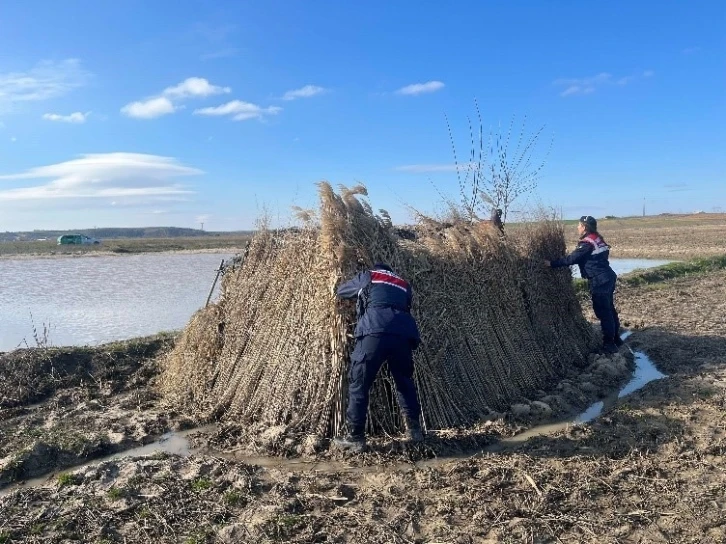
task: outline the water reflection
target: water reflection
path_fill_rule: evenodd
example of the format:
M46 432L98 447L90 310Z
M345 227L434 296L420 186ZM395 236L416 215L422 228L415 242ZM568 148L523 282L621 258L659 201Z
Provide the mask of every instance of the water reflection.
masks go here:
M192 314L204 304L221 259L232 257L227 253L207 253L203 254L167 254L41 259L0 260L0 351L8 351L25 344L34 345L31 315L41 337L43 325L50 323L50 339L53 345L90 345L151 334L161 331L183 328Z

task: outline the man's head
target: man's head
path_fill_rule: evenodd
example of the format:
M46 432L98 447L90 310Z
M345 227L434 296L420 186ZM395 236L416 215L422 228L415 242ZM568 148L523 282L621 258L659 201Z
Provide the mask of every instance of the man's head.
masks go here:
M393 272L393 269L388 265L384 263L378 263L374 264L373 269L384 270L391 272Z
M597 232L597 222L595 218L586 214L579 219L578 228L578 232L581 236L583 235Z

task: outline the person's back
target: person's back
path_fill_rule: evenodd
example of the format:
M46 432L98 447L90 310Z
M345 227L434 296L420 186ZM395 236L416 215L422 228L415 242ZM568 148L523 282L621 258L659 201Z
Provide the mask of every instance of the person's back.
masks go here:
M423 440L419 419L420 407L413 377L414 370L412 352L420 342L418 327L411 313L413 291L409 283L397 274L387 265L378 263L372 269L360 273L350 280L340 285L337 291L338 297L345 299L356 299L358 319L355 330L356 344L351 356L349 374L349 396L346 414L348 433L346 437L335 439L334 443L341 449L357 452L365 450L365 426L369 400L369 391L381 366L387 362L395 384L401 409L405 416L406 426L410 439L416 442Z
M417 340L419 335L416 323L410 312L413 295L411 285L393 272L385 269L374 269L366 273L370 276L368 283L358 295L359 314L356 329L356 337L372 334L391 334Z

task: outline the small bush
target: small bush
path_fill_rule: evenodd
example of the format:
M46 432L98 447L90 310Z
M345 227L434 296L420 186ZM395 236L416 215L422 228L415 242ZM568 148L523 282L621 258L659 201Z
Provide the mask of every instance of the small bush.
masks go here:
M72 485L77 485L78 482L76 477L72 474L66 473L62 473L57 478L57 483L60 488Z
M211 480L203 478L199 478L195 480L191 483L192 489L197 492L206 490L212 487L213 484Z

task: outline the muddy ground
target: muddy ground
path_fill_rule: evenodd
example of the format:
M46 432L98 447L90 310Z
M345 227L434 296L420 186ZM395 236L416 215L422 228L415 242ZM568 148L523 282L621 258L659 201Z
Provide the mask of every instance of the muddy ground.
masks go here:
M344 461L323 457L319 465L284 464L264 467L214 453L184 457L164 455L108 461L53 478L46 485L17 490L0 498L0 542L316 542L726 542L726 464L723 460L726 441L726 273L720 272L619 291L618 301L623 321L637 329L627 344L648 354L668 376L623 399L595 422L468 458L450 459L430 458L457 444L465 451L472 437L440 436L423 452L389 452L394 441L379 444L372 453ZM67 381L28 383L26 389L0 387L0 476L6 483L27 477L39 463L18 463L17 456L45 442L51 451L69 452L67 459L93 458L113 449L144 442L166 429L186 427L190 422L162 407L152 391L156 373L152 356L165 346L155 342L138 344L138 354L120 348L106 359L89 358L79 371L66 367ZM534 422L510 413L478 430L491 445ZM571 380L574 395L559 394L574 407L588 400L581 374L593 380L621 365L595 361ZM56 455L41 471L63 465L63 455ZM234 435L231 429L212 436L212 442ZM606 395L603 383L588 382L600 389L591 394ZM85 438L65 444L67 435ZM116 436L119 447L103 434Z
M178 429L191 424L188 419L159 405L160 397L153 386L158 372L156 356L173 345L174 336L156 336L149 338L111 344L97 348L65 348L18 350L0 356L3 380L0 384L0 486L44 474L88 460L149 443L170 428Z

